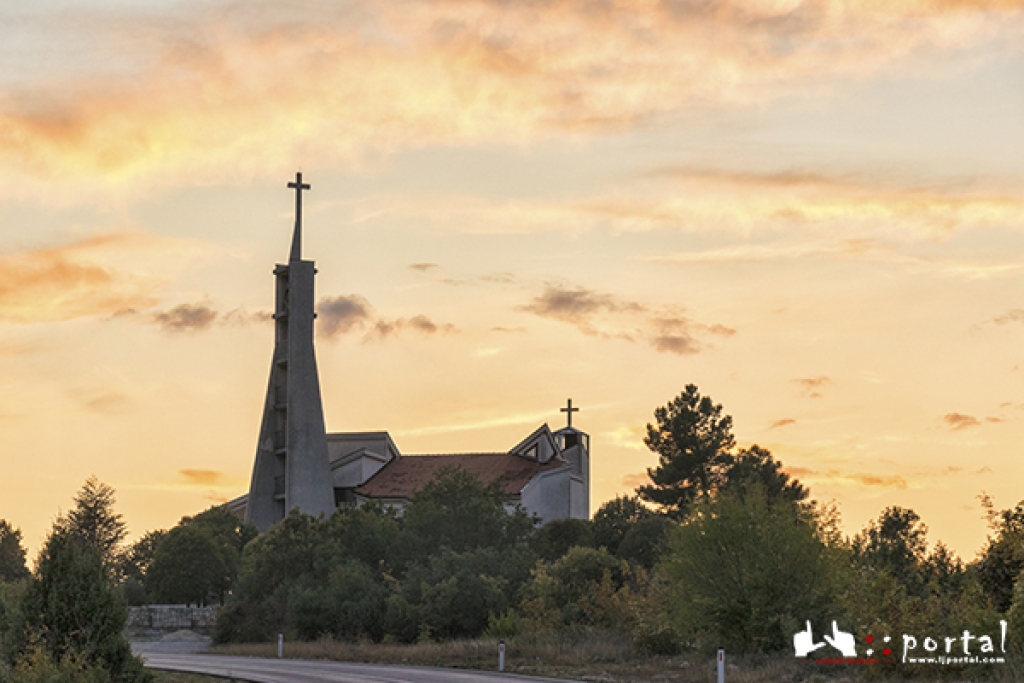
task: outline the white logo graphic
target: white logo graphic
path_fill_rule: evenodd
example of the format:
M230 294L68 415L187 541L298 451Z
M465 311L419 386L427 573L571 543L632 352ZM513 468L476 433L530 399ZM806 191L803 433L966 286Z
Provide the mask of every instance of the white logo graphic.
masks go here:
M833 636L824 635L825 641L834 648L840 651L845 658L857 658L856 641L853 634L838 629L837 622L833 620ZM809 619L806 623L806 629L794 634L793 641L796 657L805 657L810 653L825 646L825 642L815 643L811 623Z

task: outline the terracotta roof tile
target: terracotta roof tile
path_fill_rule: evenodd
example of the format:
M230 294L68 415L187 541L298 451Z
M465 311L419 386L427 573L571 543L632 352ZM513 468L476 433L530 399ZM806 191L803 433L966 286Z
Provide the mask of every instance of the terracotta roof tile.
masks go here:
M372 498L398 498L407 499L435 477L438 471L447 466L460 467L487 484L497 481L501 482L506 495L518 495L533 477L542 472L567 466L563 461L553 460L543 464L507 453L463 453L443 455L404 455L393 460L355 490L358 494Z

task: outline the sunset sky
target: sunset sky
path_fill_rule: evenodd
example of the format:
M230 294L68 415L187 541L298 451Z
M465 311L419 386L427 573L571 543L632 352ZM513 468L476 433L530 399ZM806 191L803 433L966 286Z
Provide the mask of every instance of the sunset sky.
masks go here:
M573 422L592 435L592 508L643 483L656 460L641 440L654 411L692 382L733 416L738 443L766 447L822 501L835 500L851 534L889 505L912 507L940 540L970 560L987 533L978 496L986 491L1002 509L1024 498L1024 0L294 0L37 0L0 6L0 517L21 528L32 551L89 474L114 487L133 538L247 491L272 347L273 265L287 259L295 195L285 187L299 169L313 188L305 197L305 255L318 266L318 354L328 431L387 429L404 453L505 450L545 421L559 427L566 397L582 408Z

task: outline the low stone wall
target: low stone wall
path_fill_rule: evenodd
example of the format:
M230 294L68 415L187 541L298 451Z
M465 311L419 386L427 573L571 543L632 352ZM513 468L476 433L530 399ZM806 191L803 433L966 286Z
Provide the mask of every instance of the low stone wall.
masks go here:
M217 607L211 606L206 607L179 605L147 605L149 606L130 607L126 629L136 632L168 633L181 630L190 630L199 633L211 633L215 623Z

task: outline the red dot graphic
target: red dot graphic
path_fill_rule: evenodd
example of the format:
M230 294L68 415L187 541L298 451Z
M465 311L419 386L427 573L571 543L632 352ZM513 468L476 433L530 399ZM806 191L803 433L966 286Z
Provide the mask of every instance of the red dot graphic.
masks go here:
M890 648L884 648L882 655L886 657L890 656L892 652Z
M867 637L866 635L865 641L870 644L871 643L875 640L874 639L873 635L868 635Z

